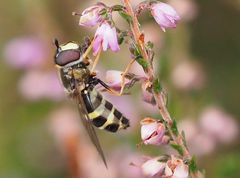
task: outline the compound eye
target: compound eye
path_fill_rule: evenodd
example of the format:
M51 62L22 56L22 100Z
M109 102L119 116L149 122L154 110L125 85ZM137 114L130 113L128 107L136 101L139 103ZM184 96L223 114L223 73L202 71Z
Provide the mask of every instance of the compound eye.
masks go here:
M58 65L63 66L74 61L78 60L80 57L80 51L78 50L64 50L66 51L62 51L58 53L55 59L55 63Z

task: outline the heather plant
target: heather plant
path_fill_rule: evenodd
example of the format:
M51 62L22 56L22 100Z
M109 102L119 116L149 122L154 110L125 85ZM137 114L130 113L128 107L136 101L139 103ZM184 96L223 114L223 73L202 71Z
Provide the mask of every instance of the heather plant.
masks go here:
M149 145L167 145L176 150L176 154L169 155L165 154L156 156L147 160L140 166L145 176L153 177L164 177L185 178L189 177L196 178L203 177L203 175L199 170L196 163L195 157L190 154L185 137L184 132L179 132L177 122L169 112L167 106L167 100L166 89L161 85L161 81L155 64L156 58L155 59L154 44L150 41L145 41L146 34L141 30L141 24L138 19L143 11L149 11L163 32L169 29L177 27L180 17L174 8L167 4L156 0L150 0L144 1L133 7L128 0L123 0L121 4L110 6L99 2L80 13L75 12L72 14L80 16L79 26L92 27L97 26L96 32L92 40L88 53L92 51L95 58L93 62L93 71L100 59L101 52L109 50L120 53L121 45L128 45L131 60L123 72L109 70L112 85L111 87L115 89L112 93L119 96L124 95L127 91L131 93L131 87L137 82L141 83L144 101L157 106L161 117L157 118L151 118L146 116L141 122L141 132L142 144ZM125 20L129 27L128 29L121 29L112 17L113 13L117 13ZM128 72L134 63L138 63L142 68L145 74L141 76Z

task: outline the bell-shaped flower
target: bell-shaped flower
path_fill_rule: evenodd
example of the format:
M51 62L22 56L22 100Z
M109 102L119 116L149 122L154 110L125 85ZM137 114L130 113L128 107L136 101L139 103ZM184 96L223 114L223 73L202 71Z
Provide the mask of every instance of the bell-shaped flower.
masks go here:
M156 21L160 26L163 31L165 31L166 28L175 28L177 24L177 23L180 19L180 17L177 13L174 8L169 5L165 3L160 2L158 3L153 3L151 6L151 11L152 15Z
M188 165L184 164L183 160L181 159L179 159L174 156L172 156L170 160L167 161L165 169L165 175L166 177L177 178L188 178L189 174L189 170Z
M101 15L100 17L99 13L104 7L104 5L102 4L99 4L92 6L88 8L83 11L80 18L79 23L80 26L92 27L98 24L101 19Z
M141 168L144 175L150 177L156 176L158 177L162 176L162 175L164 172L164 170L166 163L158 161L158 158L155 158L148 160L144 163L142 164Z
M150 118L146 118L141 121L142 128L141 126L141 137L143 141L144 144L149 144L158 145L167 143L168 139L167 140L167 136L165 136L165 125L160 122L154 119Z
M97 55L100 50L106 51L109 47L112 51L116 52L120 50L120 47L119 47L117 35L116 28L111 26L109 23L105 22L103 22L98 28L95 34L93 45L93 54L96 55Z
M123 72L122 71L112 70L108 70L106 73L106 81L108 85L109 86L114 89L118 91L120 91L120 90L122 86L122 76ZM125 80L125 85L130 83L130 80L126 79Z

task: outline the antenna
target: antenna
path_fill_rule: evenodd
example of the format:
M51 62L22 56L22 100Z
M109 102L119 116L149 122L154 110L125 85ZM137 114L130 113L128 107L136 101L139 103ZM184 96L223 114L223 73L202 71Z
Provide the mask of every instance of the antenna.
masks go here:
M55 37L54 42L54 43L58 50L59 46L59 43L57 39Z

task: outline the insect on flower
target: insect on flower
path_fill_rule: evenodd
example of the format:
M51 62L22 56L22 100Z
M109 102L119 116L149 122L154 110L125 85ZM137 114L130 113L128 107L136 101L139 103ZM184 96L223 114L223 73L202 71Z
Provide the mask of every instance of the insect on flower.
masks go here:
M76 101L79 110L80 118L88 133L93 143L101 156L104 163L107 167L106 161L101 147L97 136L94 129L93 125L99 129L103 129L112 132L116 132L120 129L126 129L129 125L129 120L125 117L109 102L102 97L101 93L96 90L95 87L99 83L109 91L112 89L109 86L95 76L97 75L93 73L89 70L89 63L88 59L84 57L88 50L91 45L86 43L81 45L75 42L70 42L60 45L56 39L55 44L57 48L55 59L55 63L58 69L60 79L64 87L65 91L68 96Z

